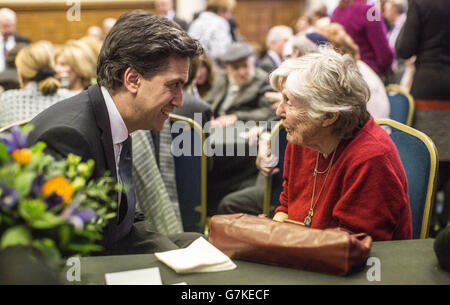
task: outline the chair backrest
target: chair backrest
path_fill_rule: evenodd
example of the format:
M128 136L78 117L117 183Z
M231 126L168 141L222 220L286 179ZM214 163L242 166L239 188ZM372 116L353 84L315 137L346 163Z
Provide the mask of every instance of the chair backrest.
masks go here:
M206 156L203 151L205 136L201 126L192 119L174 114L170 114L170 119L172 123L171 129L172 139L172 152L174 153L175 171L178 198L180 206L180 211L183 223L184 230L189 231L204 232L207 228L207 218L206 214L207 210L207 165Z
M1 128L0 129L0 133L3 132L10 130L12 127L17 126L21 126L25 125L31 121L32 119L33 118L30 118L16 122L13 123L5 126Z
M287 145L286 132L282 123L282 120L271 130L271 146L275 145L274 150L274 153L278 153L278 161L277 168L280 169L278 173L272 176L266 177L266 183L263 206L263 213L267 216L271 216L274 207L278 206L280 204L279 199L281 193L283 189L282 182L283 184L283 178L284 160L286 147ZM278 144L278 147L275 146Z
M391 84L386 87L386 89L390 105L390 119L397 121L408 126L411 126L414 114L415 104L413 97L407 92L398 85Z
M408 192L412 216L413 239L427 238L429 233L430 223L436 184L438 165L438 156L436 148L432 140L425 134L413 128L389 119L380 119L375 121L380 125L387 125L391 127L391 132L390 136L395 144L400 156L408 181Z

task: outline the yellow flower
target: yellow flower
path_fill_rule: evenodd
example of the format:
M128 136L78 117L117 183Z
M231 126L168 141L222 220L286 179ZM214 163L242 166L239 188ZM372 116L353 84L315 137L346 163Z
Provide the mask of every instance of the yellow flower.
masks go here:
M49 180L43 185L42 190L42 194L45 198L46 197L50 196L53 192L59 195L63 198L63 202L67 204L71 202L71 198L74 192L74 188L67 180L67 179L62 176L58 176Z
M13 159L22 165L26 165L30 162L32 154L30 149L26 148L22 148L24 149L17 149L12 152L12 155Z

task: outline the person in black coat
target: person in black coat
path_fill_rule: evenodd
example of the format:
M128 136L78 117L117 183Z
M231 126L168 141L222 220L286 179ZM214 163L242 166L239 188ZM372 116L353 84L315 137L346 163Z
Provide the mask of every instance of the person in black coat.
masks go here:
M131 174L131 143L129 134L136 130L161 130L170 113L182 104L182 86L187 78L190 58L197 56L202 52L201 45L178 26L164 18L153 16L144 12L135 11L122 15L105 38L99 57L97 67L98 84L93 86L73 97L58 103L36 116L31 122L34 127L28 138L29 145L41 140L47 143L47 151L56 156L66 156L71 153L81 156L84 161L91 159L95 160L94 178L100 177L108 170L114 178L128 183L130 187L119 199L118 217L116 221L111 220L102 239L106 254L143 253L171 250L188 244L200 236L193 234L168 236L146 231L144 226L134 223L135 199Z
M397 39L396 46L397 55L402 58L407 59L413 56L417 57L415 64L416 70L413 83L411 89L411 93L415 99L428 100L450 100L450 6L448 0L410 0L409 3L406 21Z
M450 138L447 133L450 128L450 6L448 0L409 0L407 18L397 39L396 48L398 56L405 59L416 56L415 67L415 72L411 89L411 93L415 100L415 110L413 127L429 135L438 149L439 159L439 179L438 190L443 190L445 194L445 200L443 211L438 217L437 225L443 227L447 224L450 214Z

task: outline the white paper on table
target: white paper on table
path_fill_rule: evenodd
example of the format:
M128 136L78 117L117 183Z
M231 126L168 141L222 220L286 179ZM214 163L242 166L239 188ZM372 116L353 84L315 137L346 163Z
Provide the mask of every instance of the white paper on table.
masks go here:
M200 237L186 248L162 252L155 253L155 256L162 262L178 273L216 272L221 271L231 270L236 268L236 265L223 253L203 238Z
M154 267L152 268L140 269L120 272L110 273L105 274L105 281L107 285L162 285L161 277L160 275L159 268Z

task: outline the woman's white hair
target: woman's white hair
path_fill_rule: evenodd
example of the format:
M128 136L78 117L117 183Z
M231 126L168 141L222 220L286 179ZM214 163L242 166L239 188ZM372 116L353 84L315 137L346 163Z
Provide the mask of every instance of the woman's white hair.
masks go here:
M342 55L333 50L331 46L320 46L317 53L310 53L298 58L287 60L277 69L270 75L271 86L278 91L282 91L283 82L285 81L286 90L296 97L301 98L307 103L307 113L311 119L318 119L328 113L339 113L339 117L335 124L335 130L345 137L353 133L355 128L366 122L369 116L366 108L366 104L370 96L370 92L367 84L359 71L353 58L349 55Z

